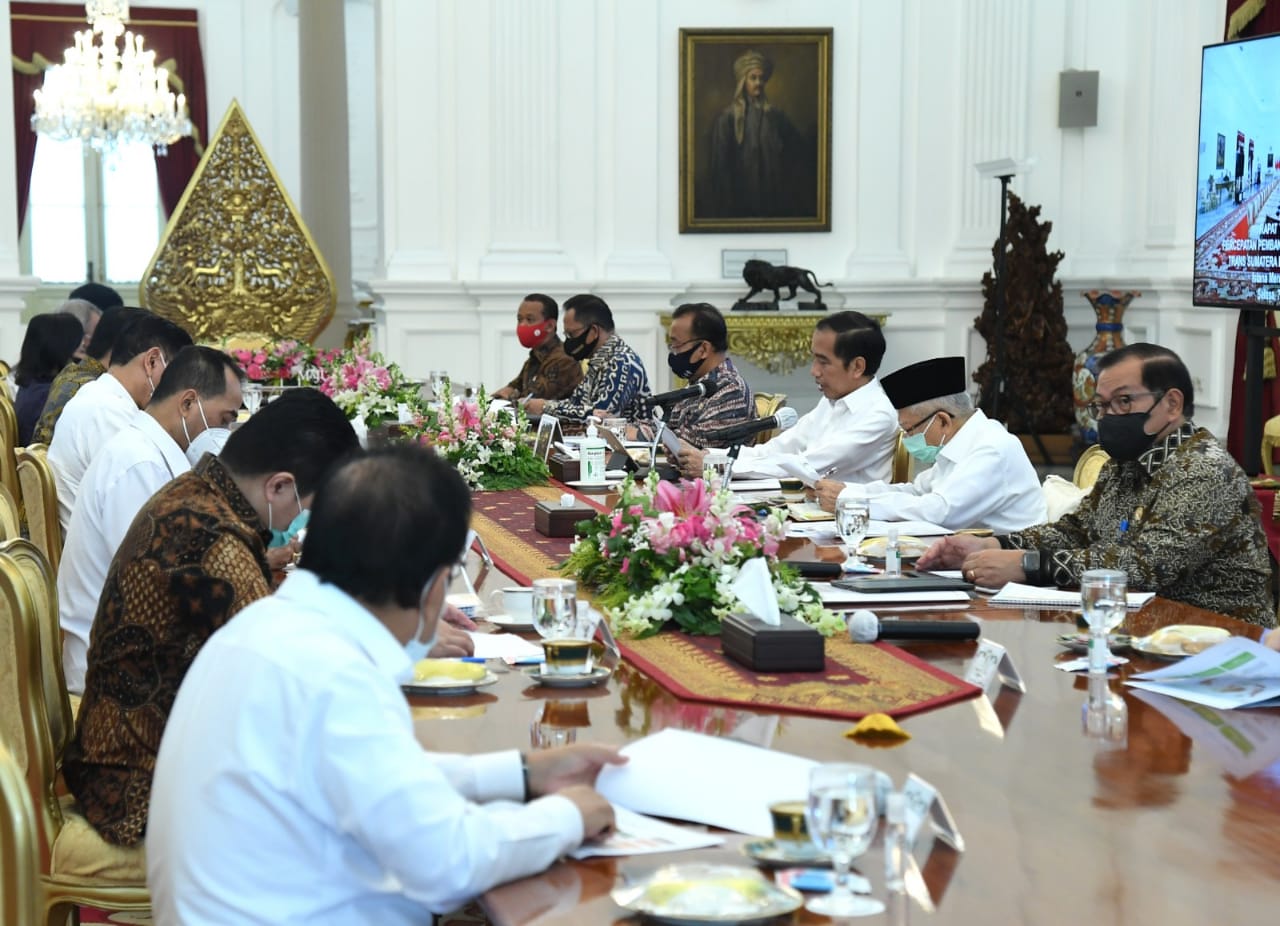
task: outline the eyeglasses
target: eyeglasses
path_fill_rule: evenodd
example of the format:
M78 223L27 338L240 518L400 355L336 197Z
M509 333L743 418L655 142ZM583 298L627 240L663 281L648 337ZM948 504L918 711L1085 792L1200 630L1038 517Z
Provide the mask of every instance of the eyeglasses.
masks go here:
M920 419L914 424L909 427L902 428L903 434L910 435L912 434L923 425L925 425L932 420L936 416L937 412L934 412L925 417Z
M1099 419L1105 414L1127 414L1131 412L1134 400L1141 397L1151 396L1157 400L1165 394L1164 390L1115 395L1107 402L1092 402L1085 406L1091 416L1095 419Z
M668 342L668 348L670 352L681 353L691 345L701 344L703 339L694 338L683 342L677 343Z

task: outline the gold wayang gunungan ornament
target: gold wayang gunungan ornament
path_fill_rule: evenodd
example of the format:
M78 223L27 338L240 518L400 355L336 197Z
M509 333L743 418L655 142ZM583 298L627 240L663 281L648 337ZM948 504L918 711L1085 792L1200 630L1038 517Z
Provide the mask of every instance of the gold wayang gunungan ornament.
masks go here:
M237 102L233 100L168 224L140 286L141 305L183 326L196 341L251 343L293 338L309 342L324 329L337 308L334 277Z

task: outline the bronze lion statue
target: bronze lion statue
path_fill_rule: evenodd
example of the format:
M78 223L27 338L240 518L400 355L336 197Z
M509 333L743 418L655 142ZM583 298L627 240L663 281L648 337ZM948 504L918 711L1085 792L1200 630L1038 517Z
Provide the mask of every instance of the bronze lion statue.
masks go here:
M818 283L815 275L808 269L783 265L777 267L766 261L755 259L745 261L743 272L743 280L752 288L738 304L747 302L755 295L766 290L772 290L775 303L781 301L780 290L783 286L789 289L787 299L794 299L799 289L812 293L815 298L815 308L826 309L818 286L829 287L832 283Z

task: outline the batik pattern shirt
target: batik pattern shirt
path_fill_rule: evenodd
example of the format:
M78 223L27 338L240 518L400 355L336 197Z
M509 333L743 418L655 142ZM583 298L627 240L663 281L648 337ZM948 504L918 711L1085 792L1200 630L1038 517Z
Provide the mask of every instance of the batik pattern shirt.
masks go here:
M1161 596L1265 626L1276 624L1270 591L1271 571L1268 550L1259 520L1260 509L1246 475L1210 433L1188 421L1133 462L1107 461L1092 492L1075 512L1050 523L1001 537L1003 547L1041 550L1041 574L1030 579L1060 586L1077 586L1086 569L1118 569L1127 573L1129 590L1153 591Z
M726 357L723 363L704 377L718 384L718 389L709 396L684 399L672 405L665 419L668 427L682 440L698 448L723 448L731 445L714 439L710 435L716 431L756 418L754 398L750 387L734 366L730 358ZM641 439L650 440L653 435L653 426L647 422L640 422L637 429Z
M574 360L565 353L562 341L553 333L546 343L531 350L519 373L506 387L514 391L516 400L531 396L538 399L562 399L570 395L583 378L582 368L579 362Z
M544 404L543 413L570 420L582 420L593 413L593 409L602 409L621 417L639 417L641 400L649 394L649 384L643 363L638 355L617 334L611 334L592 355L584 378L566 399L549 401Z
M85 687L75 734L64 761L64 777L87 819L108 842L129 846L138 844L144 835L156 755L177 691L191 663L209 636L247 605L270 594L272 575L265 556L269 533L217 457L207 454L195 469L170 482L148 501L132 524L110 567L91 632Z
M51 385L39 419L33 431L30 442L48 444L52 441L54 429L64 407L82 386L96 379L107 371L105 367L100 361L86 356L83 360L67 364L56 376Z

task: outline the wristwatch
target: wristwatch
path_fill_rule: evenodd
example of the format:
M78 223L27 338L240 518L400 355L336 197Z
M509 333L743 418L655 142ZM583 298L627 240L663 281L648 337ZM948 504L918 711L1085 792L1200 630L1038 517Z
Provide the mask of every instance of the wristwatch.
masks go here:
M1034 581L1038 577L1040 572L1041 556L1039 548L1032 550L1024 550L1022 556L1022 567L1027 579Z

